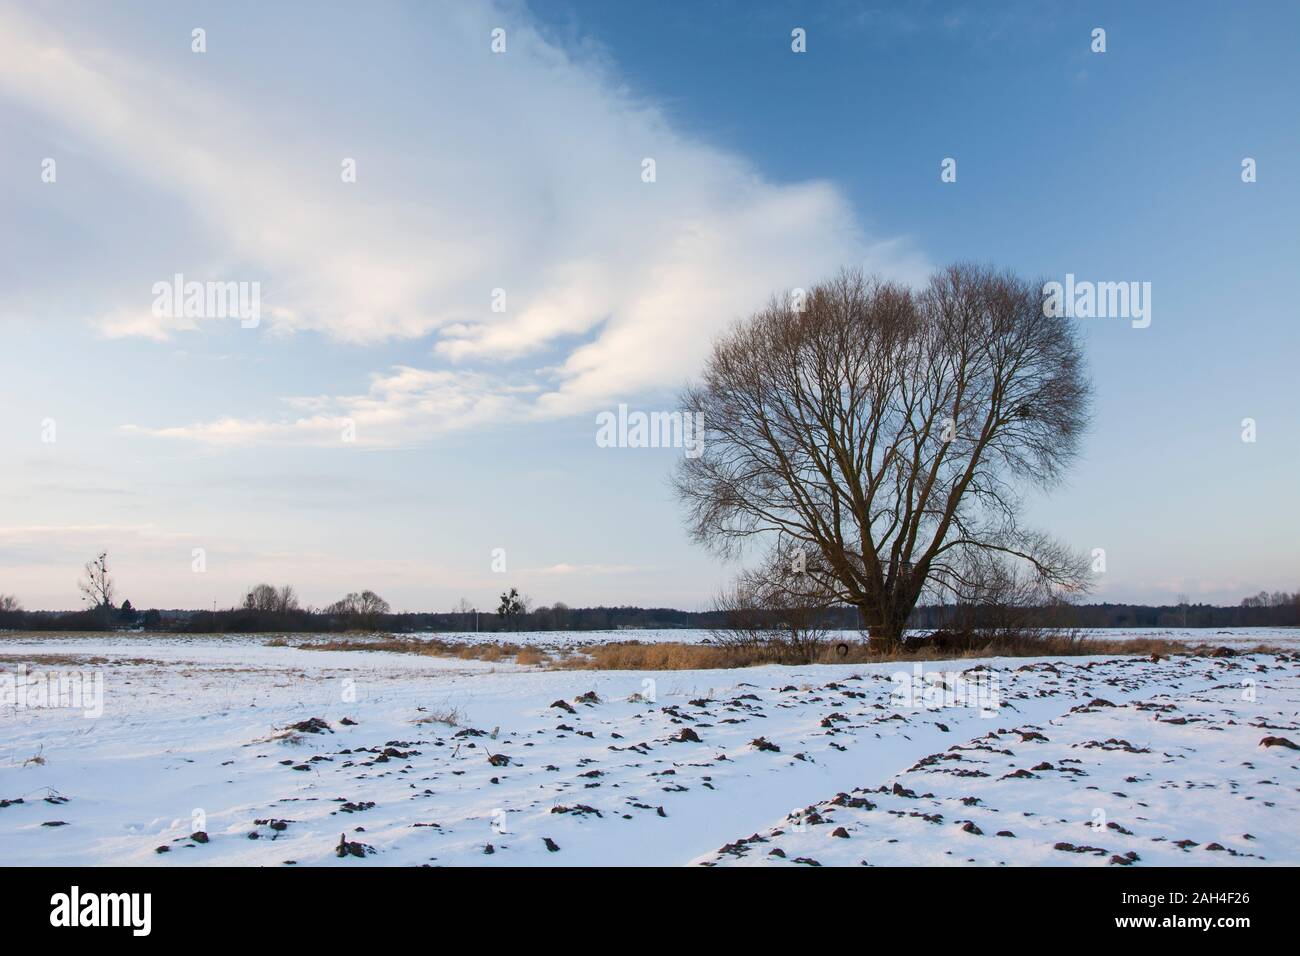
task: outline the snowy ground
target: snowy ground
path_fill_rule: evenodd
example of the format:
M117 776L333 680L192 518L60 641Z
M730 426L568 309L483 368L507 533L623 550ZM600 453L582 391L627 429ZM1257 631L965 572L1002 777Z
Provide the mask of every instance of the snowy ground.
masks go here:
M982 662L926 663L919 683L892 678L901 665L844 665L653 673L537 670L520 666L371 652L331 652L267 646L260 638L83 637L54 640L0 636L0 675L82 673L103 678L103 716L67 708L0 706L0 856L6 863L163 865L604 865L1112 864L1222 864L1300 864L1300 752L1265 737L1300 742L1300 655L1164 659L989 660L983 683L956 676ZM313 717L329 725L318 733L283 730ZM1214 632L1194 632L1214 645L1238 643ZM341 833L361 856L336 854ZM1291 643L1252 632L1244 643ZM452 713L457 727L427 720Z

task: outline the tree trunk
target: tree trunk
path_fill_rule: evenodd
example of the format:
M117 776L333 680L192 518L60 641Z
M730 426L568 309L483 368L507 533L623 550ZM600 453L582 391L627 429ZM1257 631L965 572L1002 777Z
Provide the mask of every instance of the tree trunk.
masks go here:
M913 608L910 604L903 608L895 606L883 609L873 624L869 627L870 643L879 649L887 651L896 649L902 642L908 618Z
M898 614L863 604L858 606L860 630L865 631L869 636L869 643L874 649L889 650L894 649L901 641L907 617L910 609L899 618Z
M904 631L904 624L896 622L886 622L881 624L873 625L870 629L870 643L878 649L888 651L896 648L901 644Z

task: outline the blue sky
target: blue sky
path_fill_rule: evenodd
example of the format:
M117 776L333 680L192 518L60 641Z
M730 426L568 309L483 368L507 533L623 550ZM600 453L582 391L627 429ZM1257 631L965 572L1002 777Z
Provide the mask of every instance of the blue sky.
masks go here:
M445 609L462 596L482 607L509 584L544 602L704 606L731 571L688 543L666 482L675 451L596 447L595 414L618 405L659 409L698 368L714 333L773 294L855 264L910 283L952 259L986 260L1032 276L1152 283L1151 327L1105 318L1083 323L1096 392L1096 421L1066 486L1031 502L1031 521L1080 548L1107 550L1095 600L1171 601L1176 593L1231 604L1248 592L1300 587L1295 293L1300 136L1294 118L1296 5L1056 4L549 4L392 4L367 7L238 4L0 5L0 589L34 608L75 606L79 564L101 547L112 554L122 594L140 606L228 606L256 581L291 582L316 605L369 586L403 609ZM152 285L180 272L188 279L261 283L263 317L255 329L228 318L170 319L151 314ZM807 30L807 53L790 51L792 28ZM944 157L957 159L957 182L939 181ZM1241 182L1242 158L1257 160L1258 182ZM1093 28L1106 29L1106 53L1089 51ZM1257 420L1257 442L1240 441L1244 417ZM193 28L206 29L207 52L191 51ZM656 159L656 182L641 181L642 158ZM495 27L507 31L504 54L489 49ZM492 549L505 549L507 573L492 571ZM56 182L41 182L44 159L56 160ZM340 166L355 159L356 182L341 182Z

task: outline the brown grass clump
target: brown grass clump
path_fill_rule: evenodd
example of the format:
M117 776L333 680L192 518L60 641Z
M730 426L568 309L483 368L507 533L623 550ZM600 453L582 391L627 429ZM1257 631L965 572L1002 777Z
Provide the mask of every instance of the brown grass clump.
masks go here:
M616 670L705 670L779 664L878 663L986 658L990 657L1149 656L1207 655L1215 648L1211 645L1194 646L1166 639L1086 639L1074 634L1002 636L986 641L973 641L965 647L928 646L923 642L887 651L878 649L863 641L832 643L811 660L797 659L782 645L735 648L704 644L619 642L588 646L557 666L568 669ZM1238 653L1280 653L1280 649L1261 645Z
M167 662L161 660L145 658L109 658L101 656L82 656L74 654L28 654L18 651L0 650L0 660L7 664L25 664L32 667L60 667L123 666L167 666Z
M746 659L749 655L726 648L710 645L671 643L644 643L633 641L600 644L584 647L561 664L564 669L622 670L677 670L716 669L747 666L752 664L773 662L769 660Z
M298 649L332 651L374 651L497 662L513 660L522 665L539 665L548 663L550 659L547 653L534 645L522 645L512 642L486 642L470 644L444 641L437 638L414 640L390 636L379 638L354 639L338 638L321 641L310 641L297 644Z
M377 639L355 640L334 638L326 641L307 641L294 645L299 649L329 651L383 651L399 653L420 653L423 642L402 640L392 637L385 639ZM444 652L450 650L451 645L443 645Z
M534 646L528 645L521 649L515 656L516 663L522 665L535 666L545 664L549 659L545 652Z

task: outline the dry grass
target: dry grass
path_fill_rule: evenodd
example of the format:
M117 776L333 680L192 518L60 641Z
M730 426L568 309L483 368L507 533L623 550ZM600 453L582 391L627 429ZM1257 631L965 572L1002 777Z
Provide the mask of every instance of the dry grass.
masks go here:
M1085 638L1073 633L1001 637L967 646L920 646L883 651L862 641L833 642L808 661L779 646L734 648L719 645L629 641L604 643L577 648L548 649L508 641L454 642L433 638L410 639L389 634L339 636L321 640L277 634L265 642L267 646L333 651L377 651L490 662L508 662L552 669L625 670L649 671L729 669L772 664L840 663L857 664L965 659L991 657L1064 657L1094 655L1139 656L1209 655L1219 644L1189 643L1157 638ZM1238 649L1239 653L1287 653L1286 649L1262 644ZM43 632L23 634L27 637L104 636L102 632L71 633ZM55 654L28 658L52 664ZM128 663L153 664L162 663L139 658ZM109 663L93 657L81 663Z
M212 639L254 639L263 638L266 645L278 647L293 646L290 640L308 638L312 632L194 632L159 630L140 631L129 630L70 631L64 630L2 630L0 634L0 646L7 640L24 641L49 641L73 639L102 640L136 640L145 643L158 639L201 641Z
M597 644L569 650L547 651L530 645L522 646L510 642L471 644L452 643L435 639L407 640L394 637L360 640L334 640L299 644L303 649L383 651L496 662L513 658L517 663L559 669L656 671L725 669L777 664L857 664L968 659L994 657L1150 656L1207 655L1218 645L1188 643L1158 638L1088 639L1073 633L1041 635L1002 636L959 647L921 645L884 651L863 641L830 643L809 661L780 646L728 647L719 645L628 641ZM1285 653L1284 649L1259 644L1240 653Z
M47 640L60 640L72 638L103 638L115 636L115 632L107 631L66 631L52 630L48 631L40 630L16 630L0 632L0 642L7 639L22 640L30 640L34 639Z
M772 663L770 659L759 661L741 653L717 646L674 643L643 643L634 641L597 644L582 648L560 665L564 669L625 670L690 670L740 667L760 663Z
M493 663L512 660L517 664L535 666L549 663L551 659L548 652L533 645L521 645L511 642L487 642L470 644L444 641L436 638L413 640L389 636L376 639L337 639L304 642L296 645L299 649L333 651L376 651L484 661ZM275 646L293 646L286 643Z
M109 658L101 656L84 656L73 654L31 654L16 650L0 650L0 661L7 665L16 664L24 664L37 667L57 667L126 666L165 666L167 662L145 658Z
M418 725L436 723L441 724L454 728L465 726L466 722L466 714L461 708L450 705L445 705L424 712L420 717L415 719L411 722Z
M548 660L547 655L540 649L530 645L525 647L518 652L515 656L516 664L535 666L545 664Z
M1001 638L962 648L922 647L881 650L860 641L831 644L811 660L795 659L779 647L730 648L713 645L625 642L601 644L583 648L570 659L557 665L564 668L602 670L695 670L737 668L769 664L844 663L858 664L986 658L991 657L1149 656L1208 655L1217 645L1193 645L1165 639L1084 639L1074 634ZM1283 653L1280 648L1258 645L1238 653Z

